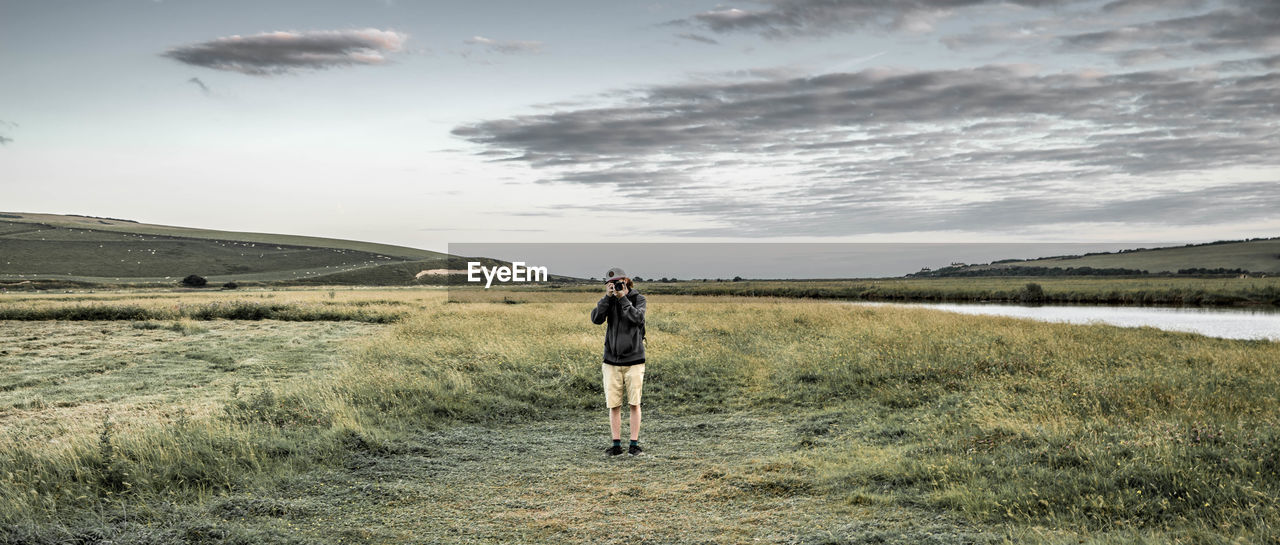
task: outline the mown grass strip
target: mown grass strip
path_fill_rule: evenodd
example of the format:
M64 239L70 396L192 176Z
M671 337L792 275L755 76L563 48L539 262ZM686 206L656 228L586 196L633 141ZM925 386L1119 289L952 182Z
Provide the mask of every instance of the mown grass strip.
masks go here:
M406 316L404 312L391 312L369 308L365 305L335 305L317 304L263 303L248 301L215 301L201 304L183 304L171 306L147 306L128 304L100 304L0 306L0 320L17 320L30 321L53 320L81 321L90 320L110 321L121 320L133 321L190 319L197 320L227 319L232 320L329 321L356 321L370 323L392 323Z

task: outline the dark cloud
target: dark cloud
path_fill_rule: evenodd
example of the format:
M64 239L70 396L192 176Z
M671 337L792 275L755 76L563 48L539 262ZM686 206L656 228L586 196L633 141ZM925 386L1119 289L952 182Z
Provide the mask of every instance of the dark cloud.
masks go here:
M674 36L681 39L712 45L720 44L718 41L708 37L692 33L678 33Z
M471 45L480 46L491 52L510 55L515 54L540 53L544 43L537 41L526 41L496 40L480 36L475 36L464 41L465 44Z
M877 69L817 76L687 83L614 92L612 105L485 121L455 128L453 133L510 162L523 163L547 173L542 181L613 188L629 196L624 209L689 214L725 225L699 234L847 234L934 229L962 229L1085 221L1185 223L1269 216L1280 198L1280 182L1228 184L1221 171L1238 167L1279 168L1274 150L1280 148L1280 74L1264 70L1274 59L1264 58L1226 73L1198 68L1113 74L1082 72L1042 74L1026 66L985 66L974 69L919 71ZM1179 190L1172 182L1182 178L1219 189Z
M4 136L0 136L0 145L6 145L14 140L12 139Z
M161 55L190 65L255 75L265 75L293 73L303 69L322 69L360 65L384 64L387 60L384 53L401 51L407 36L399 32L369 28L356 30L292 31L279 31L248 36L237 35L171 48Z

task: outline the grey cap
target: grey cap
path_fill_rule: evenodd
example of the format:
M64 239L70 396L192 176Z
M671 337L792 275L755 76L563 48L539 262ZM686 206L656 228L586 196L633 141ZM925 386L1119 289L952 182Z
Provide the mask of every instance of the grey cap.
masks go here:
M626 272L622 268L616 267L611 267L608 271L605 276L607 277L607 281L612 281L624 277L628 276Z

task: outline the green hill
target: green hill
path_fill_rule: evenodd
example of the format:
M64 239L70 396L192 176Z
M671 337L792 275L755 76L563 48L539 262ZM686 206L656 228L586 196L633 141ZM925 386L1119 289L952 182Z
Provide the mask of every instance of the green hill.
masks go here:
M1150 273L1176 273L1181 270L1194 269L1222 269L1233 270L1240 269L1254 273L1280 273L1280 237L1242 241L1228 241L1173 247L1125 250L1119 252L1090 254L1079 256L1060 256L1026 260L1007 260L985 265L973 265L963 268L969 271L1019 267L1072 268L1089 267L1095 269L1127 269L1144 270Z
M407 247L319 237L223 231L145 224L121 219L26 213L0 213L0 284L34 283L138 284L175 282L191 273L203 276L211 283L235 282L388 285L407 285L417 283L413 275L422 270L465 267L461 260L441 253Z

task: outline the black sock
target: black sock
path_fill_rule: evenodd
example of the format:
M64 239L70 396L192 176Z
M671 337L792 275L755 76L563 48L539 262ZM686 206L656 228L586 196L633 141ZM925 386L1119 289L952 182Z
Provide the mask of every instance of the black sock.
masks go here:
M638 446L638 440L631 440L629 445L633 447Z
M621 441L620 439L616 439L614 440L613 441L613 446L615 447L619 447L620 449Z

